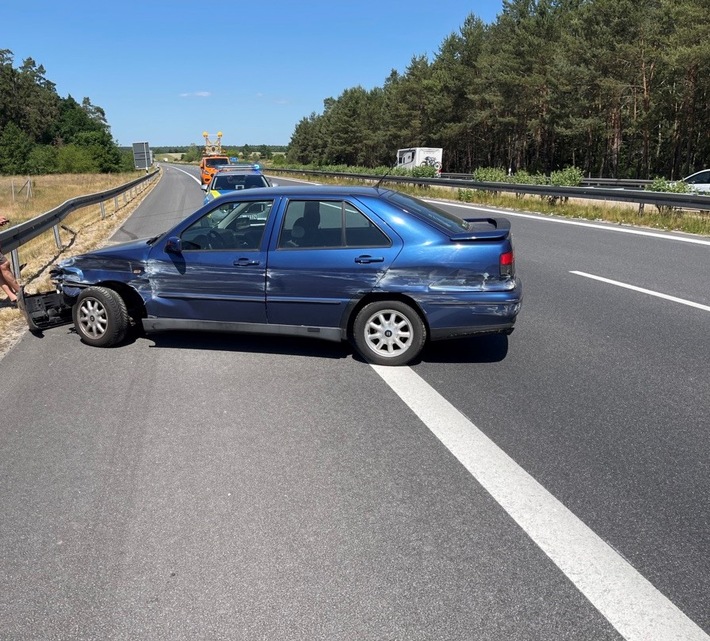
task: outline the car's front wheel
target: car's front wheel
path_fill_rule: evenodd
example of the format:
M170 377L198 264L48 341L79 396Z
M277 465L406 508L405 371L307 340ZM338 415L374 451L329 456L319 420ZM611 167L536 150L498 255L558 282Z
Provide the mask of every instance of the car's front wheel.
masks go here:
M109 288L96 286L85 289L79 295L73 309L73 319L76 330L83 342L93 346L102 347L108 347L118 344L125 338L129 325L129 317L125 302L118 293Z
M362 357L369 362L381 365L404 365L414 360L421 352L426 341L426 328L418 313L411 306L399 301L377 301L367 305L357 314L353 326L353 335L356 348Z

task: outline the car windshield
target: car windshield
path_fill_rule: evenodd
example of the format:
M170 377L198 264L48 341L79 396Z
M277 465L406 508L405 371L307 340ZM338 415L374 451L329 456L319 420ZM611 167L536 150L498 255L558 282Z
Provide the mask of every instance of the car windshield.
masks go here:
M468 229L468 224L460 218L430 204L398 192L393 192L389 200L401 208L410 213L447 230L454 233Z
M224 158L208 158L205 162L206 166L213 167L214 167L227 164L227 160L226 162Z

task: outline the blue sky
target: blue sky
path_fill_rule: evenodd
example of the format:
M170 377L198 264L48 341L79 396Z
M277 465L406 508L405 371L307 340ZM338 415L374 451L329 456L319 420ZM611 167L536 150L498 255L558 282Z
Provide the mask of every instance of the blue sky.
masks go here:
M105 110L113 137L121 146L144 140L154 146L203 144L202 132L223 132L224 145L288 144L297 122L313 113L322 113L324 98L337 97L347 88L361 86L368 90L382 85L392 69L403 73L413 56L426 55L432 61L445 37L458 31L470 13L491 24L502 10L502 0L401 0L385 1L305 0L231 1L167 0L90 2L70 0L3 0L0 9L0 48L13 51L15 68L29 57L45 67L47 79L55 83L59 95L81 101L85 96Z

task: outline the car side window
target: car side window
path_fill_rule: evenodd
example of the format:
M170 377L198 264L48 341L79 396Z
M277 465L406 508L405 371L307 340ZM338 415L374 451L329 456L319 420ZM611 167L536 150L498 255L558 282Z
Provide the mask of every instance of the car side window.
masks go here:
M710 182L710 171L706 172L701 172L694 176L689 180L686 181L690 184L702 184Z
M278 244L278 249L311 248L376 247L391 245L390 239L365 215L349 203L342 201L294 201L289 201L284 218Z
M358 210L346 203L345 202L344 207L345 231L345 242L348 247L387 247L391 245L391 240L366 216Z
M265 201L229 202L219 204L183 231L181 235L182 251L199 251L256 250L260 248L266 224L272 208L273 200Z

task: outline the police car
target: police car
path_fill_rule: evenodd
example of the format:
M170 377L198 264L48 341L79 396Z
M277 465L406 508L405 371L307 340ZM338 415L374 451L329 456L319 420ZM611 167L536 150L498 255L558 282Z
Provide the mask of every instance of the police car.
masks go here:
M209 184L202 185L202 189L206 192L204 203L205 204L226 193L244 189L267 187L273 186L270 182L262 173L258 164L231 164L218 167L216 172Z

